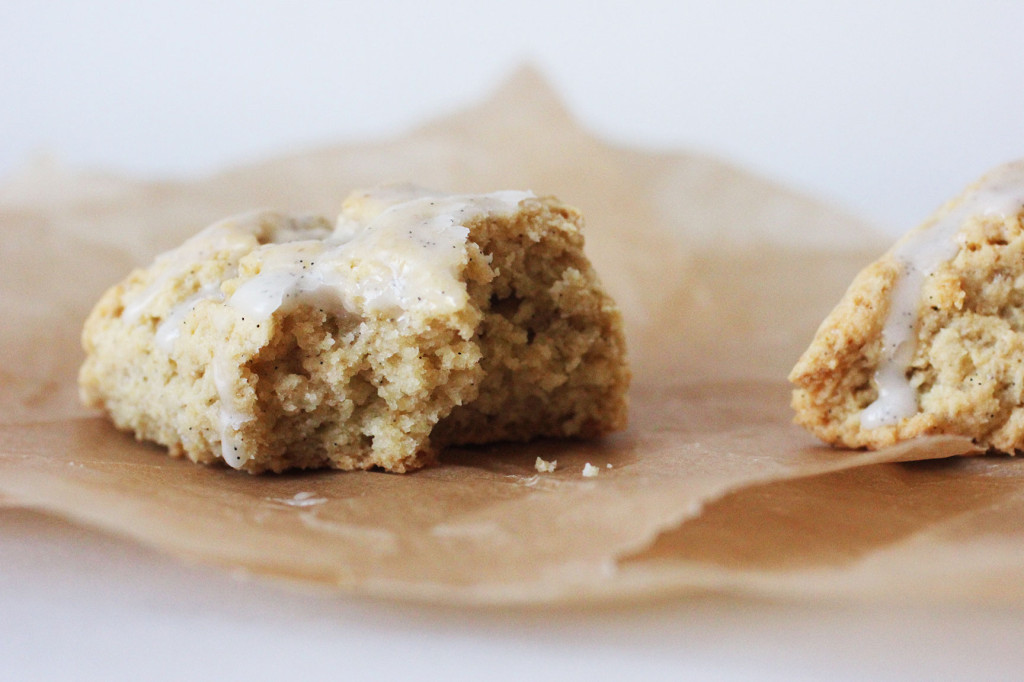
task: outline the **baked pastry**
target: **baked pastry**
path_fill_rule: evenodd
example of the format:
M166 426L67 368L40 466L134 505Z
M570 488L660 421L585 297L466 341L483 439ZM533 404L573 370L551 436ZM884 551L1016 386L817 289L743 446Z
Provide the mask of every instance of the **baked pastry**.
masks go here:
M1011 453L1024 448L1024 226L1024 161L995 169L895 244L892 249L858 275L841 301L823 323L791 374L796 421L830 444L876 448L924 434L954 434L969 437L984 448Z
M106 409L116 425L201 463L223 462L252 473L300 468L379 469L401 473L429 463L441 446L553 436L592 437L625 427L629 377L621 315L584 255L581 214L556 200L513 191L481 195L444 195L408 186L390 186L349 196L335 225L322 217L296 217L266 210L218 222L107 291L86 321L82 340L87 356L78 377L84 403Z

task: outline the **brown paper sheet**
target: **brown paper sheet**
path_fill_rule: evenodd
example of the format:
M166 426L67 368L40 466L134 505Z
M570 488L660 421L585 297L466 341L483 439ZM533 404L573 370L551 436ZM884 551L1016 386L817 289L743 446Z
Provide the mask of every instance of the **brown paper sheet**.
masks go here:
M692 155L644 153L605 144L579 129L537 75L524 69L484 104L389 141L312 150L190 182L142 182L94 173L70 173L41 160L0 186L2 241L0 359L0 505L33 507L119 533L182 557L215 563L231 569L378 596L472 604L602 601L711 590L761 596L871 598L908 594L947 599L1024 597L1024 592L992 577L1024 575L1024 531L1017 531L1024 469L1011 459L977 458L932 464L889 464L974 452L962 438L936 438L877 453L830 450L790 424L785 374L856 270L886 246L872 230L847 215L720 162ZM581 206L588 219L588 252L625 314L636 379L629 431L596 442L551 441L448 451L439 466L409 475L329 472L256 477L171 459L159 448L137 443L77 404L75 381L80 323L101 291L136 266L223 215L260 206L333 212L350 189L396 179L462 192L527 187ZM540 475L532 467L537 456L558 461L558 471ZM586 462L602 469L596 478L581 477Z

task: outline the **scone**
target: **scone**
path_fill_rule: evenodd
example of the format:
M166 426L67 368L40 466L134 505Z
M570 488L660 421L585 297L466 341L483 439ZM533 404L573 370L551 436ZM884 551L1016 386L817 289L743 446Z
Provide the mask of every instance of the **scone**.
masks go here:
M797 422L830 444L876 448L924 434L954 434L972 438L980 447L1011 453L1024 448L1024 227L1024 161L997 168L900 240L887 254L861 272L821 327L790 375Z
M116 425L200 463L223 462L252 473L323 467L407 472L429 463L442 446L554 436L593 437L625 427L629 376L621 315L584 255L581 214L554 199L516 191L461 196L432 193L410 186L390 186L349 196L335 225L321 217L294 217L267 210L218 222L106 292L85 323L82 343L87 354L78 379L84 403L105 409Z

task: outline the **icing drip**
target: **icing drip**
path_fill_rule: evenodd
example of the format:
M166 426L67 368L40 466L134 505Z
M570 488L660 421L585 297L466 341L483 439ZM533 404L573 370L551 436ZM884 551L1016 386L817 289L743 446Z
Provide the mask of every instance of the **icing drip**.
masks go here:
M994 171L969 190L961 200L933 222L909 234L894 250L893 255L901 269L890 298L890 307L882 332L882 358L874 376L878 392L878 398L863 410L860 417L862 428L869 429L892 425L915 414L918 410L916 391L907 377L915 353L918 315L925 280L945 263L955 257L960 247L957 236L964 223L974 216L995 216L1003 219L1018 214L1024 207L1024 161L1004 166Z
M221 450L223 460L230 466L237 469L244 465L251 457L245 442L240 433L240 429L255 417L237 410L235 403L239 379L233 376L234 368L220 356L216 355L212 364L213 377L219 400L219 410Z
M485 215L511 214L522 200L533 195L526 192L501 192L485 195L449 195L427 194L417 187L389 187L350 198L332 234L321 240L297 242L285 245L266 245L255 250L250 258L259 261L259 273L239 286L226 303L256 319L265 319L279 309L287 310L300 303L345 310L362 315L382 314L398 316L410 310L428 310L434 313L456 310L466 305L467 291L460 277L460 265L465 262L468 230L464 225Z
M125 303L121 318L132 325L145 313L150 312L158 298L165 292L172 281L183 277L196 262L218 257L229 263L231 277L237 272L237 264L241 257L256 248L263 241L286 243L302 238L308 239L313 236L324 236L330 232L329 224L321 218L304 216L292 217L274 211L260 210L216 222L184 242L181 246L158 256L152 268L156 274L148 286ZM203 288L213 299L219 292L219 281L214 285L208 284ZM178 310L173 309L167 316L173 316Z
M223 300L223 296L218 286L211 285L205 287L174 307L161 321L156 330L154 340L158 348L169 354L173 351L174 344L180 336L182 327L189 314L203 300Z

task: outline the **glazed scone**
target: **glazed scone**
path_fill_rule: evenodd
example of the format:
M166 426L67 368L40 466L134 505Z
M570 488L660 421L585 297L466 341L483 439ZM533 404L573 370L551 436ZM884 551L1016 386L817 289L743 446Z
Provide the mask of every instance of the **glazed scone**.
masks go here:
M514 191L480 195L443 195L408 186L392 186L350 195L337 221L263 211L218 222L106 292L85 323L82 342L87 355L78 377L83 402L106 410L116 425L200 463L223 462L251 473L325 467L405 472L429 463L442 446L551 436L592 437L625 428L629 374L621 316L584 255L581 214L553 199Z
M924 434L951 434L969 437L983 448L1010 453L1024 449L1024 227L1024 161L995 169L894 245L883 257L863 270L823 324L790 375L796 421L828 443L850 447L878 448Z

